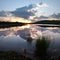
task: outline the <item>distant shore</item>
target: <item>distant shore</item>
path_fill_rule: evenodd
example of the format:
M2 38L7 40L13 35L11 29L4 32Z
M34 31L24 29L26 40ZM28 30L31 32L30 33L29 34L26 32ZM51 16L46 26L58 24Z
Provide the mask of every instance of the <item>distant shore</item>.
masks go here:
M20 26L26 25L27 23L15 22L0 22L0 28L4 28L7 27L8 28L9 27Z
M45 27L60 27L60 20L42 20L44 21L39 21L32 23L28 23L16 22L1 22L0 20L0 28L6 28L18 26L23 26L29 24L37 24L38 26ZM40 24L40 25L39 26L39 24Z
M37 21L32 24L53 24L60 25L60 20L40 20L42 21Z

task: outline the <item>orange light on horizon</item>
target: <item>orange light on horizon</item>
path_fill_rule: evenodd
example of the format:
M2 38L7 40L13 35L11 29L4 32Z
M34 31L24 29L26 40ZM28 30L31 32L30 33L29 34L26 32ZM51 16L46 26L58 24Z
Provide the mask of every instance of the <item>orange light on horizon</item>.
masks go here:
M27 23L31 23L31 21L29 20L27 20L23 18L16 17L12 17L10 20L10 22L18 22Z
M24 18L11 16L12 17L0 17L0 21L11 22L18 22L27 23L31 23L33 21L25 19Z

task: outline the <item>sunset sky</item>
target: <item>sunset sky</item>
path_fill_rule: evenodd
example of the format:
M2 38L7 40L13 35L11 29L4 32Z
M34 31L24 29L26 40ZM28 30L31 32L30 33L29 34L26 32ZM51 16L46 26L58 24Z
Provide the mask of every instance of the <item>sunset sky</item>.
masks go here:
M18 20L22 20L23 18L24 20L31 20L31 21L34 21L34 20L44 20L44 19L49 20L50 19L50 20L57 20L57 19L60 20L60 7L59 6L60 6L60 0L0 0L0 21L2 21L2 20L5 21L6 20L6 21L12 21L13 19L14 21L17 21L17 18ZM40 4L41 2L42 1L44 3ZM20 19L20 18L22 18ZM10 18L10 19L9 18ZM16 18L16 19L15 19ZM11 19L12 19L12 20ZM15 19L15 20L14 19Z

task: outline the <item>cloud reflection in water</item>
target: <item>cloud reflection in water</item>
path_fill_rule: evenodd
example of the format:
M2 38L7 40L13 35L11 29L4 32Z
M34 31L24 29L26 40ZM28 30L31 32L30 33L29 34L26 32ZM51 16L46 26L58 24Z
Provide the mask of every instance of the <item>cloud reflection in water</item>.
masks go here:
M18 50L19 51L25 48L33 50L35 45L35 40L34 39L38 37L42 37L42 35L47 36L51 38L52 38L49 49L52 51L56 50L55 49L59 50L60 48L60 28L55 28L57 27L51 28L53 27L50 28L40 27L36 25L25 25L27 26L18 27L14 27L2 29L0 29L0 50ZM26 37L29 37L30 35L33 39L33 40L30 47L28 47L27 43L28 43L26 39L28 38Z

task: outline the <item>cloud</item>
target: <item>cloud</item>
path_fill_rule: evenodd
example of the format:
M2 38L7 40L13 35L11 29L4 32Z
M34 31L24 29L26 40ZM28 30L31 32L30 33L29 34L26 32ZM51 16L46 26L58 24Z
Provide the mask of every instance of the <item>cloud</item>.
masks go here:
M51 17L56 18L60 18L60 13L56 14L55 13L51 15Z
M40 7L47 7L49 6L45 3L38 3L37 6Z
M7 21L11 19L11 17L18 17L23 18L29 20L33 20L37 15L36 14L38 13L38 9L40 9L40 7L47 7L47 4L43 3L39 3L35 4L31 4L31 5L18 8L16 10L7 12L3 11L0 12L0 20L4 20L2 21L6 20Z
M36 21L43 20L60 20L60 13L55 14L54 12L52 15L46 16L42 15L38 17L36 17L31 21L35 21L34 20Z
M30 23L32 21L28 21L28 20L21 17L18 17L13 14L9 12L3 12L5 13L0 16L0 21L4 21L11 22L21 22L26 23Z
M6 11L1 11L0 14L0 21L15 21L13 22L19 21L26 20L24 21L29 20L27 21L31 20L31 21L35 20L33 21L38 20L55 20L60 19L60 13L56 14L53 14L49 16L44 16L40 11L41 8L47 7L49 6L45 3L36 3L38 4L33 4L26 6L15 9L17 10L12 11L4 12Z
M30 6L21 7L23 8L18 8L14 11L10 12L13 14L18 17L23 17L21 18L29 19L30 16L35 16L36 11L37 12L36 8L37 9L36 5L28 5Z
M16 16L26 18L24 19L28 19L32 16L33 17L37 16L35 14L39 11L37 10L41 8L39 7L47 7L47 4L41 3L43 4L37 3L39 4L31 4L31 5L20 8L18 8L14 11L10 12Z

